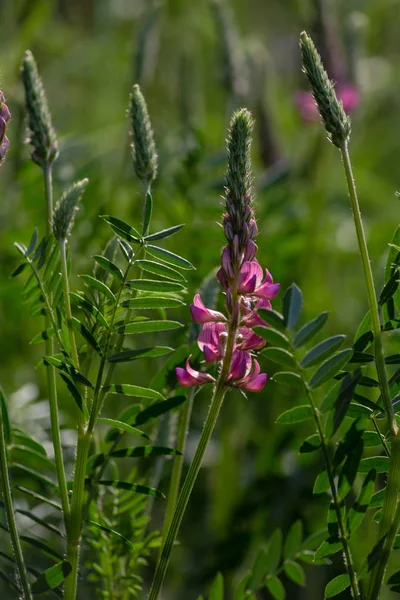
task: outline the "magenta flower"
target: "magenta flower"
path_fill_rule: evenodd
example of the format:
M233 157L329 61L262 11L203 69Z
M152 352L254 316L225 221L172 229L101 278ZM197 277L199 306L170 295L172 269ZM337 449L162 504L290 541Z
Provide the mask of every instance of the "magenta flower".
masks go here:
M297 91L295 95L295 102L300 112L301 118L305 121L316 121L319 117L318 108L311 91ZM360 102L360 97L359 93L353 85L349 84L343 84L341 85L337 85L336 90L337 98L342 101L345 112L350 113L356 109Z
M191 367L189 362L191 354L186 361L186 368L182 368L178 367L175 369L178 382L181 386L188 387L206 384L204 383L214 382L215 380L211 375L197 371Z
M222 323L205 323L198 338L198 345L200 349L204 354L206 362L211 363L222 359L224 355L224 341L227 335L226 326Z
M251 355L247 352L236 350L233 354L230 368L230 372L227 381L229 382L235 387L249 391L258 392L262 390L265 385L268 375L260 373L260 367L258 361L252 359Z
M190 307L192 318L194 322L200 324L204 324L210 322L219 322L226 321L226 317L221 313L217 311L206 308L199 294L196 294L194 297L193 303Z
M10 112L7 106L4 101L4 95L0 90L0 167L4 160L7 151L9 147L9 141L6 135L7 123L10 118Z
M263 271L256 259L252 261L245 261L240 270L238 281L238 293L249 296L256 296L268 300L273 299L278 293L280 288L280 284L274 284L272 276L266 268L265 272L266 274L263 280Z

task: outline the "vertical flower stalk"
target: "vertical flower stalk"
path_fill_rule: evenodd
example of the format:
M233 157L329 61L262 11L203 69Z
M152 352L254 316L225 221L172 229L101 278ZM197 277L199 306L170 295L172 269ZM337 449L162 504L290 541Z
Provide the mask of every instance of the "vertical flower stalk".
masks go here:
M386 567L395 535L399 525L400 513L397 509L400 490L400 433L395 418L385 364L379 310L367 244L361 216L349 152L350 120L343 109L343 102L338 101L333 84L325 71L320 57L310 37L304 31L299 39L303 62L303 70L307 76L325 128L331 141L340 150L342 158L351 204L366 286L374 341L375 362L384 406L392 438L391 452L388 477L379 529L378 538L383 544L378 563L372 570L367 596L368 600L378 600Z
M11 115L5 100L3 93L0 90L0 168L4 162L7 151L9 147L9 140L6 134L7 125Z
M25 98L28 120L29 132L27 142L33 145L32 160L42 168L44 179L44 189L47 206L46 223L46 233L48 237L52 234L51 225L53 214L52 165L58 154L58 144L55 131L52 125L50 113L44 88L32 53L28 50L24 56L21 67L21 75L25 91ZM51 426L57 476L65 524L67 528L70 509L62 450L58 409L56 378L55 368L50 365L46 367L47 373ZM54 340L50 338L45 341L45 350L47 355L54 355ZM50 328L50 316L46 314L46 329Z
M197 342L203 353L206 365L216 364L217 376L192 368L188 359L185 368L175 368L179 385L190 387L213 383L214 389L209 410L197 449L178 498L175 510L162 545L160 556L148 600L158 600L174 544L209 442L211 438L226 393L229 389L236 388L245 391L262 391L268 376L260 371L260 367L253 355L254 351L264 346L265 342L251 330L253 326L266 323L256 314L259 307L271 308L270 300L279 292L279 284L274 284L269 272L264 273L256 258L257 248L254 240L257 230L252 203L252 177L250 151L253 122L251 115L245 108L233 114L228 139L228 166L226 175L225 210L223 217L223 227L227 243L222 251L220 268L216 276L224 291L226 314L206 308L199 295L195 296L191 309L192 320L203 326Z

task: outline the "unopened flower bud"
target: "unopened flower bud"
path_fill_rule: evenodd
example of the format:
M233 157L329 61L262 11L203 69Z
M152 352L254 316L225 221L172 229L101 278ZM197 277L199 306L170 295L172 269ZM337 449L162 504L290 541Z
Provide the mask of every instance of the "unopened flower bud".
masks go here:
M88 183L88 179L84 179L77 182L64 193L62 197L57 203L54 210L52 227L54 236L58 241L65 240L70 233L74 223L75 215L78 210L78 205L86 186Z
M342 102L338 100L335 92L334 85L330 80L325 70L320 57L311 38L304 31L300 37L300 47L302 55L303 65L303 70L307 77L311 86L313 96L316 102L326 130L332 143L338 147L342 145L350 135L350 120L344 110Z
M158 161L153 132L146 103L143 95L140 89L139 85L134 85L130 97L130 114L132 126L132 155L136 173L140 181L147 186L156 178L158 165Z
M30 130L28 142L32 144L34 148L32 155L33 161L42 166L55 160L58 154L58 144L55 131L52 125L50 113L44 88L32 53L29 50L25 52L21 67L21 74L25 90L25 95L29 129Z

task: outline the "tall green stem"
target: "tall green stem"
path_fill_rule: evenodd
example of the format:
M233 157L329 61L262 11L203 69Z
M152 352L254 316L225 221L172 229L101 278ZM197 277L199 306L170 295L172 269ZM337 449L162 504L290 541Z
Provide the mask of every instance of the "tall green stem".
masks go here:
M46 369L48 386L51 428L58 485L60 492L60 497L63 510L64 520L67 529L70 510L64 463L62 451L57 394L55 367L48 365ZM47 163L44 168L44 183L47 208L46 223L47 225L46 230L48 238L52 234L51 223L53 212L52 173L52 165ZM52 338L48 338L45 343L45 349L46 355L54 355L54 343ZM46 313L46 330L50 327L51 322L50 315Z
M7 450L4 431L2 407L0 406L0 474L2 493L6 516L10 534L13 549L19 575L19 583L21 584L25 600L31 600L32 596L29 583L24 559L21 546L15 518L10 481L8 470ZM2 391L0 387L0 395L2 395Z
M73 327L72 322L72 314L70 298L70 292L68 271L66 250L67 240L64 238L59 241L60 253L61 260L62 280L64 296L64 303L68 330L69 334L72 356L75 368L79 370L79 360Z
M385 364L384 356L378 304L365 234L362 221L356 189L348 147L347 141L344 141L340 147L348 188L357 237L365 279L373 333L374 337L375 362L383 400L392 435L397 435L398 431L398 427L394 417L394 412L390 397L390 392Z

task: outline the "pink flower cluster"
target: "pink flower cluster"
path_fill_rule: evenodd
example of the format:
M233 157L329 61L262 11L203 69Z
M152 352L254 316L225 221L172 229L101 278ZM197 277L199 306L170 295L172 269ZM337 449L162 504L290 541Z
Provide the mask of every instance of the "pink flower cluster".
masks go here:
M318 108L311 91L298 91L295 96L295 101L299 109L301 117L304 121L314 121L318 119L319 115ZM344 84L340 85L338 84L335 89L336 89L337 98L342 101L345 112L350 113L356 109L360 101L360 97L359 93L353 85L349 84Z
M251 239L249 245L254 251L252 260L243 260L235 277L234 261L227 257L230 252L228 245L223 249L221 260L222 265L216 276L225 290L228 318L220 312L207 308L197 293L190 308L193 321L203 326L197 342L207 363L220 363L224 360L229 328L234 341L229 371L225 380L226 385L254 392L260 391L266 383L267 375L260 372L259 362L252 356L251 351L261 349L265 344L264 340L253 332L252 328L257 325L268 326L257 313L258 308L271 308L270 300L276 296L281 284L274 284L271 274L266 270L265 275L255 256L256 246ZM212 375L194 370L189 364L190 355L185 368L176 368L177 381L183 386L194 386L216 381Z
M10 117L10 112L7 106L4 101L4 95L0 90L0 167L3 162L7 151L9 146L9 141L6 135L7 122L9 121Z

